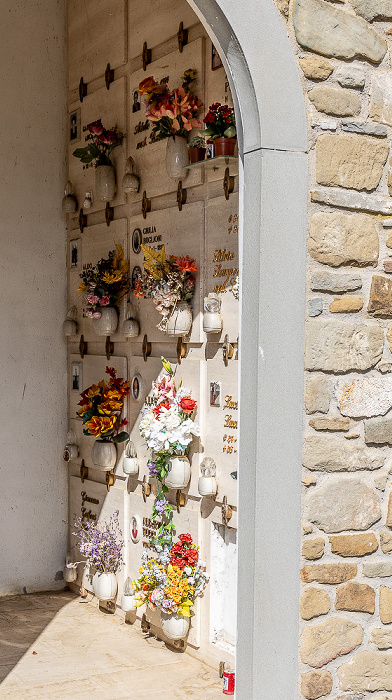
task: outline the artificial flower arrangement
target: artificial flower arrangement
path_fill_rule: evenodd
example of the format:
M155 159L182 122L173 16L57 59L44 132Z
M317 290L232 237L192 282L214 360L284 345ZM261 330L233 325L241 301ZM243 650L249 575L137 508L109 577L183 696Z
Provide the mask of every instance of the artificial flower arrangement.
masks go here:
M220 103L214 103L208 108L210 109L202 121L207 124L207 128L200 133L212 140L219 138L236 138L236 130L234 109L227 105L223 105Z
M80 275L82 282L79 286L77 292L85 294L86 310L86 316L95 319L101 318L101 307L114 306L119 306L121 300L128 291L130 284L128 277L129 265L129 261L124 259L124 253L122 247L115 243L116 250L109 251L107 259L103 258L93 267L85 269Z
M166 138L170 136L185 136L193 128L201 126L201 121L196 117L203 105L202 101L195 95L190 92L190 85L196 78L196 70L188 69L182 77L182 86L170 91L166 83L158 84L152 76L145 78L139 85L138 93L144 97L144 105L146 109L146 116L153 124L152 131L160 139Z
M166 256L164 245L158 253L148 246L143 244L141 248L144 254L144 265L145 274L143 278L136 281L134 292L136 298L151 297L157 309L162 316L162 320L156 327L165 332L169 319L179 302L186 302L192 299L195 289L195 279L194 275L197 271L195 260L188 257Z
M122 555L124 547L124 541L118 518L120 512L117 510L111 516L108 522L84 521L82 517L79 517L74 524L75 532L71 533L78 538L77 546L88 567L94 568L97 572L104 573L116 573L123 565ZM74 563L69 566L76 566L78 563Z
M124 400L130 391L130 382L116 376L116 369L106 366L106 372L110 377L108 383L103 380L89 387L81 393L80 408L77 413L82 420L84 425L83 433L87 436L94 436L102 441L119 443L129 440L129 433L119 430L128 423L127 419L119 419L124 406Z
M190 397L191 392L180 385L176 390L172 367L169 362L162 357L162 363L167 375L153 382L153 396L157 404L151 409L146 409L142 415L139 428L141 436L145 439L148 448L152 454L151 460L147 464L150 476L155 477L161 483L163 492L167 492L167 488L164 483L170 468L170 459L174 456L183 456L188 454L190 444L194 436L199 436L199 428L193 419L194 413L198 403Z
M116 126L108 130L102 125L101 119L91 123L87 127L92 138L88 143L86 147L76 149L72 154L84 164L91 164L95 167L103 165L113 165L110 157L113 150L120 145L123 139L123 134L118 130Z

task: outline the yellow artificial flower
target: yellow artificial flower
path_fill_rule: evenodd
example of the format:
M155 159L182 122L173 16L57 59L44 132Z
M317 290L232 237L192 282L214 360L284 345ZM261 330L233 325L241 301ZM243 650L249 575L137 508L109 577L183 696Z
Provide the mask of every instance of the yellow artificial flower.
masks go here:
M109 271L105 272L102 278L103 281L108 284L113 284L120 281L122 279L123 273L119 270L111 272Z
M80 283L77 289L77 290L79 293L83 293L86 289L86 285L84 283Z
M99 407L98 405L98 410L101 415L110 415L115 411L121 411L123 407L123 403L122 402L114 401L109 401L111 400L103 402Z
M124 254L122 246L116 243L115 244L118 252L117 253L113 260L113 269L118 270L128 271L129 269L129 262L128 260L124 260Z
M94 398L94 397L99 395L100 393L100 389L98 385L93 384L89 389L87 393L87 396L90 398Z

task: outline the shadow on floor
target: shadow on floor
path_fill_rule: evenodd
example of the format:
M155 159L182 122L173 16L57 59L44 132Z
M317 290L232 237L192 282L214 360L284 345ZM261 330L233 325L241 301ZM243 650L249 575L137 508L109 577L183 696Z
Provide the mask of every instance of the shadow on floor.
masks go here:
M67 590L57 592L46 592L31 594L0 597L0 685L13 668L27 652L34 654L34 643L40 635L61 609L78 596Z

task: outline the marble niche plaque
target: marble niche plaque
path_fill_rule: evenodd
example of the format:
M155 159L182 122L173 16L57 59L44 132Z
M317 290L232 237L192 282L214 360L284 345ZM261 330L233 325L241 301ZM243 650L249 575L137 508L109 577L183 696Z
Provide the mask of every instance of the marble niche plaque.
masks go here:
M127 259L127 219L119 219L112 222L109 229L105 224L99 224L88 228L88 233L84 232L78 247L78 253L80 260L80 267L69 267L68 299L68 309L75 305L77 309L78 336L83 334L86 341L105 343L105 337L96 335L93 328L93 320L85 315L85 295L76 291L82 282L80 274L85 268L95 266L101 258L108 258L108 253L112 250L116 250L115 243L122 245L124 252L124 258ZM122 325L125 317L126 303L126 297L124 297L118 309L119 322L116 333L111 336L111 340L117 343L122 343L127 340L122 333Z
M204 39L200 38L184 47L183 53L179 53L178 49L149 65L146 72L140 70L130 75L129 82L129 98L131 102L129 112L129 123L127 143L127 153L134 158L136 165L136 171L140 177L142 185L139 194L132 196L132 200L142 199L144 189L150 198L171 192L176 193L178 184L178 180L169 177L166 171L165 160L167 139L158 140L152 132L152 124L145 118L145 108L143 104L143 97L141 95L140 110L134 112L135 93L138 88L140 82L150 75L158 82L166 81L171 89L181 86L181 77L188 68L197 69L197 78L190 90L204 102L202 79L203 70ZM184 171L182 181L184 187L191 187L202 183L202 174L200 170ZM202 108L199 118L202 119L204 112ZM189 137L198 130L190 132ZM174 195L174 204L176 200Z
M200 22L186 1L180 3L176 0L167 0L159 5L158 13L156 0L144 0L143 3L133 2L130 17L132 25L129 34L129 60L140 57L140 66L143 66L141 57L143 44L145 41L148 47L152 49L152 57L154 61L154 48L166 41L172 39L173 47L178 47L177 34L180 20L186 29ZM144 76L151 75L149 64Z
M146 244L158 252L164 244L166 255L187 256L195 259L198 270L196 274L196 286L195 293L190 303L193 311L193 323L189 342L202 342L202 321L200 312L202 296L202 276L204 252L204 205L201 201L188 204L180 213L178 207L152 212L145 221L141 215L130 219L129 223L130 239L130 260L131 276L136 275L135 268L143 269L143 252L135 253L136 248L131 244L136 235L134 231L138 231L137 236ZM142 298L138 300L131 291L130 298L135 307L141 330L139 337L131 339L134 355L141 355L142 341L145 333L153 343L171 344L172 350L176 347L177 339L169 336L157 328L161 318L151 299ZM163 350L160 354L166 354Z
M80 78L83 77L85 83L102 76L102 81L108 62L113 70L126 63L126 5L124 0L86 0L82 3L77 0L68 0L68 84L70 89L78 88Z
M86 96L81 105L79 101L69 106L69 115L74 114L80 107L81 140L76 143L72 140L68 142L68 160L69 178L73 185L79 208L83 206L86 192L93 192L93 202L91 208L83 210L86 214L105 209L106 203L98 200L95 191L95 168L91 165L82 164L78 158L72 155L73 151L77 148L82 148L86 146L91 138L87 126L100 118L103 125L107 130L117 126L120 131L125 133L126 127L126 80L124 77L112 82L109 92L105 86ZM117 189L114 199L110 204L113 206L125 203L125 194L121 186L122 179L124 174L124 158L125 148L124 143L112 150L111 159L115 168ZM80 213L78 209L75 218Z

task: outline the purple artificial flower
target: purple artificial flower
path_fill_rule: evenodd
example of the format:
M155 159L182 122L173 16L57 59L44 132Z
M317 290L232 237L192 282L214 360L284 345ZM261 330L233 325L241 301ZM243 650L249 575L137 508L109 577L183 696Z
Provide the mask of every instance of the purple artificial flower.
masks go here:
M159 472L159 470L160 469L156 468L156 463L152 461L149 461L147 464L148 470L149 468L149 473L151 477L155 477L158 476Z
M160 500L156 500L155 505L155 510L160 514L164 514L166 510L166 506L168 505L168 500L164 497Z

